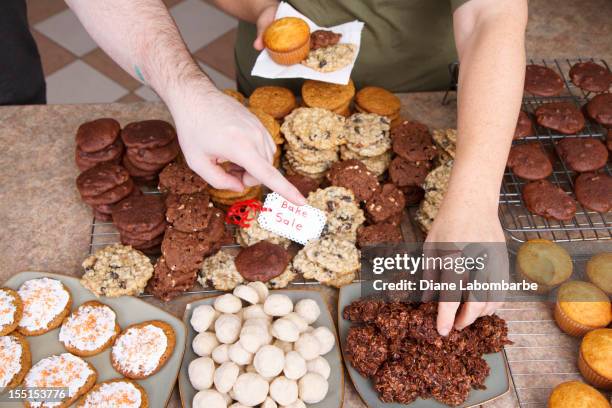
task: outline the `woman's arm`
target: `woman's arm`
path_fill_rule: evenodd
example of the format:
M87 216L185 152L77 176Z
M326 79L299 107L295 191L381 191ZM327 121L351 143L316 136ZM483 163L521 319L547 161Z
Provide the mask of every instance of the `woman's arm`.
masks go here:
M458 8L454 14L454 29L460 64L458 90L458 136L455 161L446 195L427 239L428 242L506 242L498 217L498 203L500 187L522 99L525 68L525 55L524 42L527 19L527 0L471 0ZM493 313L498 303L467 302L455 319L459 303L445 302L439 304L438 331L442 334L447 334L453 326L460 329L470 324L479 316Z

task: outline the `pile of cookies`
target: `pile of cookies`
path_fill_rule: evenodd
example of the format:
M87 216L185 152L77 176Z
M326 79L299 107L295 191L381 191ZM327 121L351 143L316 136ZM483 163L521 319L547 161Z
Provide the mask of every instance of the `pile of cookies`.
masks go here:
M121 243L131 246L149 255L158 255L167 224L164 216L165 212L165 207L163 199L160 195L154 194L137 195L133 195L112 206L112 219L115 226L119 233Z
M103 118L84 123L78 128L76 136L75 162L80 171L84 171L100 163L107 162L120 163L124 148L123 142L119 136L121 128L119 123L115 120L111 118Z
M306 107L315 108L321 108L329 110L335 113L346 117L350 115L352 102L355 95L355 85L351 79L347 85L336 84L313 80L305 80L301 89L302 102Z
M121 137L126 147L126 153L123 158L122 163L139 184L156 185L158 174L166 165L174 160L180 152L180 148L178 142L176 132L173 126L167 122L160 120L146 120L128 124L121 132Z
M341 149L341 156L343 160L357 159L363 161L371 170L376 176L382 176L389 164L391 144L390 133L390 122L388 118L375 113L360 113L359 112L350 116L346 122L346 129L345 133L346 143Z

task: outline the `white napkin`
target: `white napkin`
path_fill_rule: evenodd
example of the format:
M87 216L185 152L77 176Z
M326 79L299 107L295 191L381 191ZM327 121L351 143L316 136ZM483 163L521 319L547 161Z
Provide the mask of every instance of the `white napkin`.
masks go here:
M260 53L252 70L251 75L267 78L304 78L317 80L344 85L348 84L352 70L360 48L361 34L365 23L355 20L355 21L327 28L318 26L287 3L281 2L277 10L275 19L286 17L297 17L302 19L309 24L311 32L319 29L330 30L334 32L343 34L339 43L348 43L356 45L356 50L354 59L350 64L339 70L333 72L325 73L314 70L298 63L290 66L281 65L274 62L270 57L265 49Z

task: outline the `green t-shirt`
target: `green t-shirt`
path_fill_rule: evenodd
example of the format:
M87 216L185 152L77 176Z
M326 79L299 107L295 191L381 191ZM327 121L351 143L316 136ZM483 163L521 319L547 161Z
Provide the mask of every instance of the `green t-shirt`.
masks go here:
M368 85L374 85L383 87L394 92L427 91L447 89L450 79L447 65L457 59L453 35L452 14L454 10L469 0L288 0L291 5L320 26L329 27L355 20L363 21L365 25L362 35L360 51L352 75L353 80L358 88ZM251 47L257 33L254 24L239 22L235 52L238 84L240 89L248 95L255 87L272 84L289 87L297 91L303 80L267 79L249 75L259 52Z

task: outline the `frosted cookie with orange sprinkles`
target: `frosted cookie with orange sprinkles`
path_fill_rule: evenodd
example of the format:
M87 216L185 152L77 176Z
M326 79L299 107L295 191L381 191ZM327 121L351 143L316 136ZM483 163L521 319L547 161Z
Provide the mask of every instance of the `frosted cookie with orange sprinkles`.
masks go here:
M168 360L174 349L176 338L174 331L170 325L158 320L152 320L129 326L118 336L111 350L111 364L116 371L129 378L136 379L144 379L156 373Z
M14 331L18 325L22 315L23 309L23 304L20 297L17 292L9 288L0 288L0 336L4 336Z
M59 326L62 322L64 318L70 311L72 300L70 292L59 280L47 278L30 279L24 283L18 288L18 293L22 300L23 304L23 314L17 329L22 334L28 336L33 336L43 334Z
M21 383L25 375L31 366L31 355L28 343L23 336L16 332L9 335L0 337L0 389L6 389L15 387Z
M146 408L149 406L148 399L146 392L139 384L131 380L122 378L104 381L96 385L85 395L78 401L77 408L98 408L102 407L125 408Z
M97 373L94 367L89 363L81 358L69 353L64 353L59 355L54 355L44 358L33 365L26 375L24 381L23 386L40 388L55 387L68 388L68 395L60 402L25 402L26 407L46 407L63 408L68 407L80 397L93 387L97 379Z
M72 314L64 319L59 335L59 340L69 352L82 357L92 356L101 352L109 347L113 342L121 330L116 320L116 314L110 307L97 301L88 301L79 306Z

